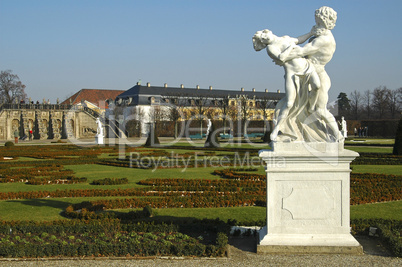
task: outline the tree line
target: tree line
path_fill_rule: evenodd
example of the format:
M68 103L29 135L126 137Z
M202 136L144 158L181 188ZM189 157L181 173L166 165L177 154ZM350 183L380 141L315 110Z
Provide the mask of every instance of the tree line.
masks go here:
M337 99L338 117L342 116L350 120L393 119L397 119L401 118L402 106L402 87L394 90L390 89L385 86L380 86L372 90L368 90L361 92L355 90L348 95L342 91L338 96Z

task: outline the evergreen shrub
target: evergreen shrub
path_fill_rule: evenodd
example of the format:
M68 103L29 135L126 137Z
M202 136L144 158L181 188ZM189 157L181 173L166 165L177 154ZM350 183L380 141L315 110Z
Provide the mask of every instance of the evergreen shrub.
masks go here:
M10 141L8 141L5 143L5 147L13 147L14 145L14 143Z

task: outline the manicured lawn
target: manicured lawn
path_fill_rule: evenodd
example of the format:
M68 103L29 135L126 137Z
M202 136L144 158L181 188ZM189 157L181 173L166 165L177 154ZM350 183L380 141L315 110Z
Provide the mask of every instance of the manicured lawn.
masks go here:
M352 167L352 171L356 173L376 173L387 174L398 175L402 175L402 167L399 165L353 165Z
M392 153L393 147L383 147L359 146L345 146L345 150L346 149L358 152L359 153Z
M357 219L361 218L363 219L376 218L387 219L402 220L402 201L395 201L391 202L377 203L352 206L351 207L351 219Z
M211 174L215 168L208 167L206 168L202 167L196 168L187 168L155 169L145 169L131 168L117 167L101 165L72 165L70 166L66 166L67 169L71 169L75 172L77 177L87 177L89 182L95 179L108 178L106 177L115 178L120 178L127 177L129 180L131 185L129 187L135 186L138 181L150 178L172 178L195 179L217 179L220 177Z
M20 200L2 201L0 208L1 220L33 220L38 221L47 220L66 219L59 214L70 204L79 203L83 201L91 201L101 199L99 196L98 198L66 198L44 199ZM155 209L156 214L155 218L162 217L166 219L170 217L190 218L205 219L203 218L214 219L218 218L221 220L226 221L233 218L239 222L256 221L264 221L266 218L266 207L232 207L230 208L197 208L187 209L183 208ZM392 202L369 204L351 206L350 210L351 214L351 219L366 218L376 218L402 220L402 200ZM118 212L126 212L131 211L131 209L123 209Z
M225 148L239 148L260 149L270 149L269 145L266 143L256 143L250 142L246 143L242 143L235 141L229 143L226 141L222 142L220 142L220 147ZM199 147L204 147L205 139L201 142L202 141L190 142L192 143L184 142L180 142L182 141L172 144L175 146L192 147L190 146ZM169 148L168 143L162 143L162 146L166 145L165 149L166 148Z
M369 144L386 145L393 145L395 141L395 139L382 139L364 138L351 138L345 141L346 146L348 144Z
M266 207L260 207L254 206L252 207L239 207L217 208L179 208L159 209L155 209L155 218L161 217L167 219L170 217L175 218L185 218L208 219L219 219L225 221L225 222L230 219L234 219L239 222L256 221L266 221ZM118 212L129 212L129 209L122 209Z
M240 222L242 222L250 220L261 221L266 219L266 207L234 207L232 208L212 208L174 209L159 209L155 210L158 216L189 217L203 219L203 218L214 219L218 218L224 221L231 219L235 219ZM389 219L402 220L402 201L396 201L392 202L369 204L351 206L351 219L362 218L378 218Z
M105 198L100 197L91 197L83 198L50 198L34 199L12 200L0 201L0 220L23 220L46 221L65 219L60 213L64 211L70 204L80 203L84 201L93 201L103 199Z
M136 183L142 180L150 178L171 178L194 179L221 179L217 176L211 174L215 168L210 167L206 168L202 167L198 168L183 168L161 169L151 170L153 169L145 169L129 168L100 165L92 164L94 165L69 165L64 167L67 169L72 169L77 177L87 177L88 183L70 184L35 185L31 185L23 183L9 183L1 184L0 188L0 192L45 191L50 191L70 189L115 189L119 188L123 189L127 188L142 187ZM115 185L99 186L90 184L93 180L102 179L105 178L127 178L130 182L127 184ZM264 174L262 167L260 174Z

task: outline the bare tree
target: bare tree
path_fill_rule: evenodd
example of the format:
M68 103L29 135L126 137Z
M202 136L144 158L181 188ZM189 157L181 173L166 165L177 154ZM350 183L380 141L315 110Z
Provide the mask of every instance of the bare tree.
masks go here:
M370 90L366 90L364 93L363 97L364 105L364 109L366 113L367 119L370 119L371 115L372 106L371 108L372 102L372 92Z
M27 96L24 90L26 86L20 82L18 75L14 74L13 75L11 70L7 70L5 71L1 71L0 74L0 103L10 103L8 104L14 103L17 101L21 101L21 100L25 101L27 98Z
M396 118L396 115L400 113L401 109L402 95L402 86L401 88L394 90L390 90L389 93L389 108L390 114L392 119Z
M169 108L167 115L167 117L169 120L174 122L174 138L176 139L178 136L178 124L181 119L186 119L184 118L183 117L183 112L184 108L186 105L186 100L183 96L179 95L172 95L168 94L161 97L165 99L166 106Z
M164 111L162 107L159 105L151 105L150 109L148 114L150 122L155 124L155 126L159 126L157 125L162 121L167 119L167 115Z
M250 105L251 101L248 97L247 95L241 95L237 98L238 106L238 111L239 109L238 115L241 122L242 131L241 131L243 135L247 135L246 121L252 116L252 112L253 106Z
M224 97L220 97L213 100L215 110L218 111L219 115L222 117L223 125L223 133L226 134L226 130L227 118L231 116L229 115L230 109L230 96L222 96Z
M207 113L207 111L211 108L210 105L210 99L206 96L200 95L196 95L189 98L190 104L190 105L195 108L192 111L192 115L197 117L200 123L200 132L202 136L202 126L203 118Z
M277 101L271 99L267 97L264 97L260 99L259 100L256 107L263 111L262 112L264 118L265 132L270 131L273 129L268 129L268 124L271 128L271 125L266 123L269 121L270 114L273 108L274 110L277 102Z
M390 97L389 89L384 86L381 86L374 89L373 94L373 107L378 118L381 119L385 118L386 112L387 111L389 107L390 101L389 97Z
M136 106L138 107L126 107L127 111L125 115L125 129L127 133L127 136L134 137L140 137L142 132L142 122L144 118L144 111L142 107Z
M237 120L239 117L239 111L237 107L236 106L236 102L235 100L231 100L229 105L227 115L228 113L228 118L233 122ZM234 135L234 129L231 128L229 132L230 134Z
M350 96L350 107L351 119L357 120L359 119L360 111L362 103L362 98L360 92L359 92L355 90L355 91L352 92Z

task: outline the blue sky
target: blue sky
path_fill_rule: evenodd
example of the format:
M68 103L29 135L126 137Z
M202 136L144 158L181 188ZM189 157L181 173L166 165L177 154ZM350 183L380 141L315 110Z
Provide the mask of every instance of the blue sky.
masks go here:
M174 88L183 84L191 89L200 84L201 88L232 89L258 90L283 91L283 69L273 64L264 51L254 52L251 39L255 31L268 28L278 35L298 36L308 32L314 24L314 10L324 5L334 8L338 13L337 25L333 31L337 44L337 49L333 58L326 68L331 78L330 100L334 101L340 92L363 91L385 85L392 90L402 87L402 0L309 1L289 0L281 1L241 0L149 0L145 1L101 0L0 0L0 70L12 70L26 86L26 93L35 101L45 98L55 102L57 98L61 100L83 88L128 90L139 80L160 86L166 83Z

